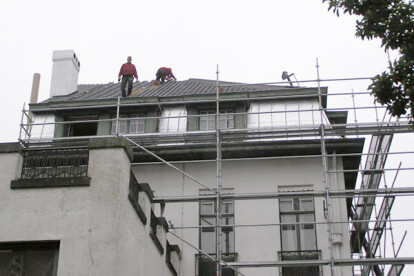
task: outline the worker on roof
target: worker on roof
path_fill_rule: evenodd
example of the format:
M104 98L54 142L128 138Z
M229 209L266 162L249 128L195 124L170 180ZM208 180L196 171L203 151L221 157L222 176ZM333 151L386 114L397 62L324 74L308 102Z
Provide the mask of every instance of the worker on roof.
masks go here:
M133 84L133 80L134 76L137 81L138 81L138 77L135 65L131 63L133 57L129 56L128 55L127 62L122 65L118 75L118 83L120 80L122 74L122 80L121 87L122 97L126 97L130 95L132 91ZM128 82L128 93L127 95L125 89Z
M176 79L176 78L173 74L171 68L164 67L160 67L162 68L159 68L156 74L156 82L163 84L167 78L168 82L172 77L175 81Z

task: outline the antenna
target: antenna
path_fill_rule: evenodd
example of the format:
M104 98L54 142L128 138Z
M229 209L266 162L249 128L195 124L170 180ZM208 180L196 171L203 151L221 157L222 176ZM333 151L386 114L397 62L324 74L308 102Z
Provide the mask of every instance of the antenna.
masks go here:
M283 71L282 74L282 78L283 80L287 79L292 87L293 85L294 87L293 83L290 78L292 76L294 76L296 81L298 84L299 87L299 84L294 73L290 74L286 71Z

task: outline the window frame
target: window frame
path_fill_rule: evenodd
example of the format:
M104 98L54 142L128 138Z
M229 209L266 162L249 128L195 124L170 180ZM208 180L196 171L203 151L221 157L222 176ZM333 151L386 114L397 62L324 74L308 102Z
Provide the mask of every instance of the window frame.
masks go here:
M296 251L300 252L305 251L313 251L318 249L317 243L316 226L317 225L313 223L316 221L315 212L315 202L313 198L305 197L288 197L284 198L279 198L279 222L282 223L282 216L294 216L295 220L292 224L284 225L280 225L280 243L282 252L287 251ZM283 248L283 233L284 229L290 226L294 226L295 235L296 243L296 250L288 250ZM301 231L307 228L302 229L302 228L310 225L313 227L314 248L302 248L302 240L303 238ZM305 215L313 215L312 221L309 225L305 224L296 224L298 223L302 223L307 221L302 221L301 216ZM282 210L282 203L287 200L291 200L291 210ZM309 201L310 199L312 202L311 209L302 209L302 201ZM296 204L299 203L299 209L295 204L295 200L297 200Z
M52 275L50 276L56 276L58 271L58 266L60 246L60 241L30 241L26 242L0 242L0 251L11 251L15 258L16 254L33 251L43 251L41 250L50 251L54 251L53 256L51 262L53 262ZM24 262L23 265L24 267Z
M129 130L129 134L136 134L145 133L145 125L146 121L145 118L146 117L144 113L135 113L130 115L129 125L128 130ZM135 131L131 131L132 124L133 125L137 124L136 125L137 130ZM141 130L140 128L140 124L142 128Z
M122 134L140 134L145 133L146 118L145 120L146 114L144 113L133 113L129 114L125 114L119 115L119 119L123 119L119 121L119 133ZM116 126L118 121L116 115L113 115L112 118L113 119L111 123L111 133L109 134L113 135L117 134L116 130ZM133 132L131 131L132 121L136 121L137 123L137 132ZM142 131L139 130L139 126L142 121ZM121 131L121 128L125 128L125 131Z
M204 250L202 247L202 236L203 232L210 232L214 233L214 237L213 241L215 246L216 240L215 226L216 220L216 201L200 201L199 204L199 243L200 249ZM226 227L221 227L221 230L224 237L222 245L222 254L233 254L236 252L235 243L235 227L231 226ZM222 206L227 206L224 208L228 211L222 211L222 221L221 225L235 225L235 217L234 200L225 200L221 202ZM208 219L212 220L212 226L203 226L203 220L204 219ZM203 206L210 206L209 212L203 213ZM199 194L205 195L210 193L202 189ZM211 254L216 254L215 249L214 252L210 252L206 251L206 253ZM232 191L230 192L224 192L227 193L233 193L233 189L227 189ZM204 223L208 221L204 220Z
M283 225L280 226L280 243L279 260L283 261L285 257L291 256L295 259L299 260L314 259L320 259L322 251L318 250L318 246L315 220L316 222L315 206L315 202L314 198L308 197L283 197L279 199L279 220L281 224L284 216L294 216L294 220L293 224ZM304 275L304 273L311 273L316 276L322 275L322 268L319 266L283 267L283 266L279 268L279 275ZM284 248L283 236L283 227L288 227L290 226L294 226L295 236L295 242L296 248L292 250ZM305 227L311 225L313 229L312 237L313 247L311 248L302 248L302 238L303 240L306 234L301 232L307 228ZM313 215L311 221L303 221L302 216ZM290 201L290 207L286 210L287 205L281 206L288 201ZM311 201L311 204L306 206L303 202ZM303 224L304 222L312 222L309 224Z
M208 131L215 130L216 126L216 121L215 114L216 116L216 111L215 111L211 109L207 110L200 110L199 113L199 130L202 131ZM234 129L234 124L235 118L233 109L222 109L221 111L220 109L219 124L219 129ZM204 121L206 121L206 129L202 126ZM224 123L224 126L221 124Z

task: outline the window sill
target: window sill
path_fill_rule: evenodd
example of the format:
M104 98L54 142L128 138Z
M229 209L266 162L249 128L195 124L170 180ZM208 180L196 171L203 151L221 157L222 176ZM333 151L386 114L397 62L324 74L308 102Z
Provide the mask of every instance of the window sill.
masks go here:
M76 177L54 178L50 178L28 179L22 179L12 180L10 185L11 189L19 189L42 188L48 188L69 187L90 186L91 177L84 176L82 177Z

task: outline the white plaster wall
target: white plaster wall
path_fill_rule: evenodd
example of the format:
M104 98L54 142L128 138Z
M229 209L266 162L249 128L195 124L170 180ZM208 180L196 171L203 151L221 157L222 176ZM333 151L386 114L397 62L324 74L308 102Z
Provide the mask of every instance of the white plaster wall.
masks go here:
M163 111L162 112L161 117L159 120L159 132L163 133L168 132L185 132L187 128L187 109L184 107L165 107Z
M18 179L21 168L21 156L17 153L0 155L0 242L29 241L60 240L60 245L58 267L58 275L74 275L78 276L87 275L120 275L172 275L165 262L165 256L159 253L150 237L149 233L139 219L128 200L129 179L130 165L129 160L123 149L98 149L90 151L89 167L88 174L91 178L90 187L52 188L11 190L10 185L11 180Z
M239 161L223 162L222 171L222 183L225 188L234 188L234 193L269 192L276 192L281 187L291 186L293 191L297 186L310 185L316 190L324 190L321 158L304 158L302 159ZM238 261L244 262L253 261L276 261L281 247L280 242L280 230L278 226L264 227L241 227L235 229L235 250L238 254ZM148 182L154 190L156 196L191 195L197 195L203 187L166 166L162 165L138 165L133 167L138 182ZM245 200L235 201L235 224L246 224L279 223L278 199L268 199L266 200ZM175 203L166 205L165 215L176 226L197 226L199 222L199 203ZM216 188L216 164L212 163L197 163L177 164L178 167L210 187ZM195 255L197 251L177 240L180 245L183 253L182 266L182 275L194 275L195 267ZM328 238L327 225L318 224L316 228L318 249L322 250L322 259L329 259ZM199 245L199 229L178 229L174 232L181 236L187 241L195 246ZM246 275L279 275L279 268L248 268L239 270ZM343 258L350 258L346 224L339 231L346 232L343 245L338 246L338 254ZM315 202L315 211L316 221L325 221L323 209L323 199L317 198ZM340 212L336 213L334 219L346 221L346 212L345 203L343 199L339 204ZM336 185L343 188L344 184L339 176ZM324 270L324 275L331 275L328 266ZM341 270L342 274L335 275L350 275L347 270ZM341 167L341 162L337 162L337 166Z
M88 223L89 219L89 195L88 188L80 188L62 189L58 188L11 190L10 185L11 180L17 179L19 175L21 159L20 154L0 154L1 173L0 178L0 242L11 241L61 240L58 267L58 275L90 275L91 262L88 245L89 239Z
M38 115L34 114L33 117L33 124L35 125L30 126L29 129L30 137L26 136L24 131L21 133L25 136L21 137L25 139L30 139L31 142L42 141L51 141L52 138L54 138L55 122L55 116L53 115Z
M247 128L260 128L283 127L319 126L323 120L324 125L330 125L325 113L322 113L322 119L319 110L318 112L319 107L318 100L309 98L307 99L277 100L252 102L248 110L247 123Z
M167 276L172 274L166 264L165 243L163 243L164 252L161 256L149 234L150 228L150 219L147 214L147 224L145 225L140 221L128 199L127 201L129 190L122 187L119 198L127 200L120 200L120 210L118 235L117 262L118 267L116 275L139 275L137 276L154 275Z
M334 244L333 249L334 253L334 257L338 259L346 259L350 258L350 254L351 250L350 246L350 242L349 228L347 223L343 223L341 224L333 224L332 228L334 235ZM333 198L331 199L332 211L332 221L347 221L347 210L346 203L345 199ZM328 174L328 180L331 188L335 190L344 190L345 188L344 173L338 173L334 174ZM329 170L343 170L343 162L342 158L338 157L331 157L328 162L328 166ZM335 274L344 275L352 275L352 266L340 266L335 268Z

